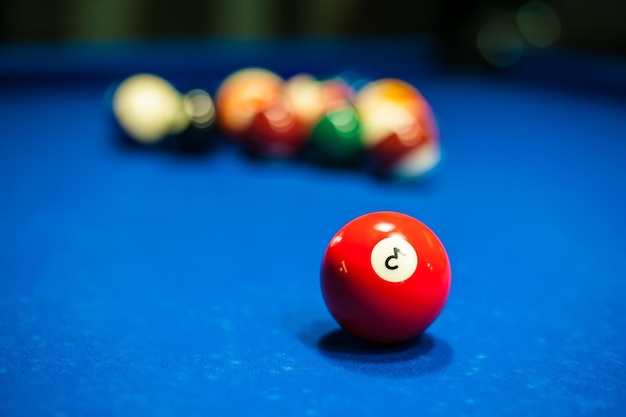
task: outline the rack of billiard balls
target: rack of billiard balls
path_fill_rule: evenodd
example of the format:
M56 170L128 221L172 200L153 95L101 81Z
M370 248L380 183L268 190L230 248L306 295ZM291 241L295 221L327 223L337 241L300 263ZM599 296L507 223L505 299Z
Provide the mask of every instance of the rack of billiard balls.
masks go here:
M121 136L134 143L149 147L169 147L189 151L200 151L210 147L216 136L216 131L249 154L263 158L302 159L321 165L356 167L364 166L377 175L390 178L419 178L430 172L439 162L441 153L439 130L430 104L415 87L400 79L388 78L369 82L358 88L339 78L319 80L309 74L298 74L286 80L270 70L259 68L244 68L227 76L212 95L204 90L196 89L183 94L163 78L150 74L137 74L126 79L111 89L110 102L113 116Z

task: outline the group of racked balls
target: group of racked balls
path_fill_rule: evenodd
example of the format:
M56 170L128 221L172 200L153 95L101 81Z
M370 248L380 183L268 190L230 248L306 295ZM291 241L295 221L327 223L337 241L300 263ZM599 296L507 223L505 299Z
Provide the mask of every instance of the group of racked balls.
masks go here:
M112 90L111 102L113 115L123 136L144 146L173 146L187 150L200 150L210 146L216 126L225 138L241 146L247 153L264 158L302 158L319 164L337 166L366 166L378 175L395 178L418 178L431 171L440 160L439 130L430 105L415 87L401 79L389 78L368 82L357 88L340 77L320 80L308 74L298 74L286 80L275 73L261 68L246 68L235 72L224 79L213 96L199 88L183 95L165 79L151 74L137 74L116 85Z

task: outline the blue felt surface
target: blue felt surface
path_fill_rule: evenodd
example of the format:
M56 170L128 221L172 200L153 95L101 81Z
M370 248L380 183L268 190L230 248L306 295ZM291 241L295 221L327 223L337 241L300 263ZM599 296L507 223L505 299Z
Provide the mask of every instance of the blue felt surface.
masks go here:
M189 416L202 415L392 415L623 416L626 409L626 242L626 163L626 101L623 97L540 85L484 75L434 74L410 78L431 102L441 121L445 151L443 162L427 182L413 186L386 184L359 172L330 171L300 163L267 163L250 161L229 147L197 157L122 149L113 145L101 104L108 78L46 82L44 71L34 83L0 83L0 416L48 415ZM336 328L321 299L317 272L325 246L338 228L358 214L381 209L402 211L422 219L437 233L447 248L453 268L453 289L443 314L421 339L386 351L357 342Z

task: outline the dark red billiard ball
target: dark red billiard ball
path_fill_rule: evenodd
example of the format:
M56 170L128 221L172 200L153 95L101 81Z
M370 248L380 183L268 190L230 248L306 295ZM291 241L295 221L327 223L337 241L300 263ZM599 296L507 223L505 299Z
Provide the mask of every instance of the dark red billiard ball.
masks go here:
M321 285L323 297L332 316L347 331L366 340L381 343L396 343L408 340L424 332L440 314L447 300L451 284L451 269L446 251L440 240L426 225L414 218L397 212L375 212L358 217L341 228L331 240L324 255L321 268Z
M298 156L303 149L307 138L305 125L296 116L288 101L284 100L277 100L266 108L255 115L247 133L247 137L243 144L247 149L251 153L258 156L282 158L290 158Z

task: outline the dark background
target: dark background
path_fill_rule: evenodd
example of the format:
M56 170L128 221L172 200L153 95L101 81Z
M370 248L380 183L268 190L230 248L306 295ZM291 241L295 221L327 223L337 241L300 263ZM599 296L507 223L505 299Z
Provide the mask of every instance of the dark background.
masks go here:
M80 0L23 0L2 2L1 11L0 38L3 42L85 40L110 41L185 38L249 38L387 36L436 35L440 45L456 54L473 46L476 32L480 26L492 19L514 21L516 10L526 1L469 1L465 0L423 1L389 0L369 1L347 0L176 0L116 0L102 1ZM562 30L556 46L626 56L626 2L621 0L559 0L546 2L559 14Z

